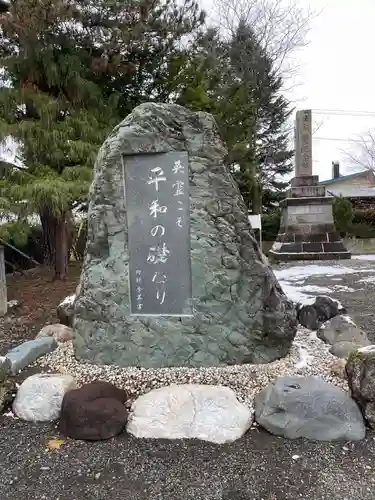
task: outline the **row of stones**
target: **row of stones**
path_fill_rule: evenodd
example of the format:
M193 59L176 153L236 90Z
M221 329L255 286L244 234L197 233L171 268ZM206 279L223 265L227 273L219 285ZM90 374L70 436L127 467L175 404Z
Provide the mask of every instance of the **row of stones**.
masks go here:
M78 390L73 377L59 374L30 376L19 388L13 407L16 416L29 421L53 421L59 418L60 431L64 435L77 439L97 440L112 437L127 427L128 432L138 437L167 438L198 438L220 443L236 440L249 428L253 420L253 414L249 408L238 402L233 391L224 387L193 385L175 385L152 391L138 398L133 404L128 421L127 398L124 392L105 382L89 384ZM257 423L275 434L290 438L303 437L314 439L361 439L364 435L363 419L354 402L346 392L315 377L279 377L255 397L255 418ZM343 357L358 346L369 344L366 335L358 330L348 317L339 314L345 311L339 303L327 297L318 297L313 305L299 308L299 321L314 329L318 328L318 336L330 344L340 343L344 340L354 340ZM363 387L367 390L371 381L366 371L367 385L356 379L358 373L365 373L355 366L350 369L351 385L358 401L364 401L357 389ZM372 353L373 347L358 350L349 360L352 365ZM316 401L328 401L332 398L337 402L337 406L321 405L317 408ZM305 401L304 410L296 412L295 400ZM281 408L290 415L288 419L271 417L280 413ZM345 323L332 323L339 318ZM343 325L347 327L347 334L343 333ZM198 401L199 413L194 413ZM320 323L334 316L328 323ZM187 428L185 422L192 422ZM367 405L364 412L372 407ZM63 328L63 324L54 326Z
M301 437L316 440L359 440L365 438L366 428L360 409L347 392L316 377L279 377L257 394L254 402L255 412L237 400L235 393L227 387L190 384L169 386L153 390L141 396L132 404L129 415L126 392L105 381L95 381L77 389L73 377L67 375L45 374L28 377L20 387L13 405L14 412L21 419L34 422L59 420L59 430L62 435L75 439L95 441L112 438L125 430L134 436L140 438L181 439L199 439L221 444L237 440L252 426L255 417L256 423L275 435L293 439Z
M228 388L210 386L184 385L165 387L148 393L138 398L133 404L129 419L126 405L127 397L124 392L105 382L89 384L77 390L74 378L68 375L43 375L30 376L19 388L13 407L16 414L25 420L40 421L60 419L61 434L78 439L106 439L120 432L127 426L128 431L137 437L196 438L217 442L233 441L242 435L251 425L253 418L251 410L237 401L235 394ZM347 393L315 377L280 377L273 382L255 398L255 420L270 432L287 437L305 437L313 439L361 439L364 435L363 419L355 403ZM300 323L310 320L309 327L315 328L328 319L345 311L337 302L327 297L318 297L313 305L299 308ZM372 374L363 370L358 371L358 362L371 361L375 348L371 346L357 350L350 357L350 384L355 398L360 404L363 400L360 392L363 387L368 392ZM343 337L340 325L332 334L326 324L322 337L329 343L349 340L349 336ZM49 325L43 329L45 334L54 334L58 342L69 339L60 333L72 331L63 325ZM316 408L314 401L323 399L338 401L338 406ZM280 408L290 413L287 427L284 418L275 421L272 415L280 413ZM295 414L295 401L307 400L302 413ZM369 343L367 339L357 333L357 342L350 350ZM186 411L177 414L181 427L177 429L170 423L176 419L176 407ZM217 401L214 412L221 424L214 425L211 401ZM365 407L361 407L366 417L371 409L367 398ZM193 409L198 400L200 409L197 416ZM187 428L181 424L187 421L193 424ZM35 341L29 341L26 345L35 345ZM113 394L121 394L121 398L112 397ZM233 424L233 417L238 424L236 428ZM359 372L364 376L357 381ZM372 424L371 413L367 419ZM310 323L314 317L317 324ZM171 399L176 405L170 406Z
M370 346L371 344L366 333L356 325L352 319L346 314L346 310L339 302L324 296L318 296L313 304L308 304L297 307L297 318L299 323L306 328L316 332L317 337L330 346L329 352L336 357L346 359L350 356L350 354L360 348Z
M300 324L316 333L318 337L330 346L329 353L341 359L344 365L344 374L347 378L351 395L358 404L366 421L370 427L375 428L375 345L371 345L366 333L358 327L348 315L346 310L338 301L324 296L318 296L313 304L308 304L301 306L297 305L297 318Z

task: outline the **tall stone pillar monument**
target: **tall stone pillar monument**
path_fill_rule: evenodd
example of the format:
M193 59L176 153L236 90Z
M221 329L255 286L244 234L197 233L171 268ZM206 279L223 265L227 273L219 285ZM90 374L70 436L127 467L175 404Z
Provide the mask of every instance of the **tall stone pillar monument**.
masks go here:
M311 110L297 111L295 127L295 177L292 179L288 197L281 202L282 213L280 229L276 240L270 252L270 257L277 261L300 260L320 260L347 259L351 257L334 225L332 207L333 197L325 195L325 187L319 185L319 177L312 174L312 123Z

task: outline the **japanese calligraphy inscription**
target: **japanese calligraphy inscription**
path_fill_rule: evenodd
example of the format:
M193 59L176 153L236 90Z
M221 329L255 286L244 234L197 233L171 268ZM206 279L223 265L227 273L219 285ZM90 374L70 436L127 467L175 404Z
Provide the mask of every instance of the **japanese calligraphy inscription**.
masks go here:
M129 267L129 277L131 314L139 316L192 316L192 292L190 250L189 191L189 169L187 152L179 151L159 154L143 154L123 157L123 167L128 227Z
M311 110L303 110L296 113L295 134L296 167L296 171L295 173L296 177L305 176L312 176L312 119Z

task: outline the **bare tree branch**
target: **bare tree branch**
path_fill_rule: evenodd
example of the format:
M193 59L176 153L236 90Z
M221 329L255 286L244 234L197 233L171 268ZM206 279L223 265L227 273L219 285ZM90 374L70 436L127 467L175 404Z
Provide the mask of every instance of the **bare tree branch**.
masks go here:
M348 164L346 170L350 172L365 170L371 169L375 171L375 129L371 129L365 134L358 137L358 139L353 141L354 144L349 151L342 151Z
M258 42L267 50L267 54L273 62L276 74L288 80L295 75L298 70L298 63L291 57L297 50L304 47L308 44L307 37L311 19L317 15L309 9L301 9L297 0L214 0L214 7L215 19L211 16L213 22L218 23L224 35L229 37L235 32L240 21L244 21L252 27L258 38Z
M324 120L322 118L321 120L317 120L313 122L312 127L312 136L314 136L321 128L324 124Z

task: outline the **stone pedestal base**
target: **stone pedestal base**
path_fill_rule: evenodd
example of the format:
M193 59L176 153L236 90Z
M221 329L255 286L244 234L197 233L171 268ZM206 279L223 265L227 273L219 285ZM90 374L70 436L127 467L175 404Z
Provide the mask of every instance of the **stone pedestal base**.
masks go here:
M332 210L333 197L319 196L308 196L306 197L291 197L281 201L282 211L281 224L278 236L269 254L270 258L280 261L299 260L324 260L351 259L351 253L347 251L341 238L334 225ZM293 179L290 196L295 196L294 190L302 190L306 188L310 193L316 189L320 190L321 186L296 186L296 179Z

